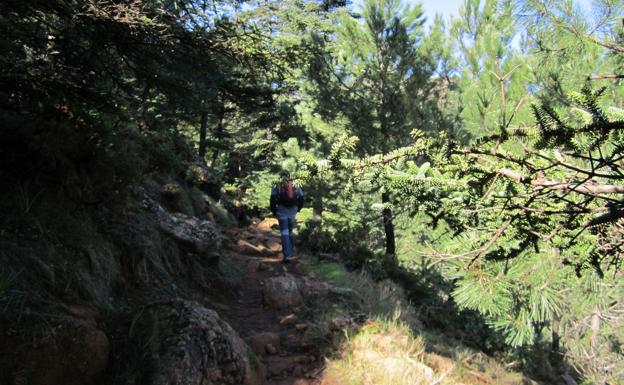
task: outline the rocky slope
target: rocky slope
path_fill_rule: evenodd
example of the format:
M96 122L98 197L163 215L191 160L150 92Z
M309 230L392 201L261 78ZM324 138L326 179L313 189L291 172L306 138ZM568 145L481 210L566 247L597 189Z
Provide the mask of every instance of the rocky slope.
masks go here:
M297 323L292 309L301 306L306 288L295 263L287 269L279 262L279 242L268 221L247 229L228 229L232 223L219 224L224 211L210 206L210 201L194 187L175 185L153 177L121 201L94 209L73 205L57 195L41 196L37 214L23 212L17 208L2 219L0 230L0 385L27 384L39 385L72 384L301 384L309 382L319 365L313 348L301 344L302 326Z

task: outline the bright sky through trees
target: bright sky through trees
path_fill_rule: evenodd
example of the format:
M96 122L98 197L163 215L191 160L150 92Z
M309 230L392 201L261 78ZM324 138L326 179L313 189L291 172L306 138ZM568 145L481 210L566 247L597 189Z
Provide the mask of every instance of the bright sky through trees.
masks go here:
M424 11L427 18L427 25L429 25L433 20L436 14L440 14L446 20L453 16L457 16L459 12L459 9L464 0L422 0L420 1L406 1L409 3L416 3L420 2L423 6Z
M427 20L425 25L429 26L433 21L436 14L440 14L446 22L451 17L456 17L459 13L459 9L464 2L464 0L405 0L405 2L409 4L422 3ZM591 0L577 0L577 3L582 6L585 10L590 11L591 7ZM363 3L363 0L354 0L353 3L356 7Z

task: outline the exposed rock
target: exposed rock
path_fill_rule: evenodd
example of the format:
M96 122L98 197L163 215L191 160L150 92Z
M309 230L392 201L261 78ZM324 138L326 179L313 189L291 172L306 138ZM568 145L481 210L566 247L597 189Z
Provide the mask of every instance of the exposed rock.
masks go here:
M275 253L282 251L282 246L280 242L274 239L270 239L266 241L267 248L271 251Z
M288 325L296 322L297 321L297 317L294 313L290 313L292 314L289 314L280 318L280 321L279 321L281 325Z
M267 344L266 347L266 352L269 354L273 354L271 355L277 354L277 348L271 344Z
M144 366L145 373L144 378L139 382L150 385L231 385L235 384L256 385L262 384L264 380L264 368L247 346L231 327L219 317L217 313L194 302L179 300L171 302L154 305L145 310L138 319L136 327L141 339L138 343L146 344L146 354L150 357L148 365Z
M0 375L0 381L7 380L9 384L52 385L88 385L98 383L107 366L110 349L110 343L104 332L96 327L94 323L88 322L65 315L59 323L47 324L45 334L37 336L31 335L25 339L23 335L32 331L10 328L0 335L0 367L3 371Z
M272 232L273 229L277 229L279 228L279 224L277 219L275 218L267 218L258 223L259 224L255 227L259 230L265 232Z
M263 299L265 304L273 308L277 309L300 305L303 300L296 278L288 274L277 277L273 277L266 280L263 289Z
M159 215L159 222L161 230L170 236L183 247L188 249L192 252L205 255L210 251L219 247L220 239L218 231L214 223L208 220L203 220L180 213L168 213L164 212L164 215Z
M212 171L206 166L205 162L199 159L197 159L189 163L188 168L186 173L186 177L187 181L196 185L203 188L209 188L217 182L217 178L214 176Z
M341 297L349 297L354 299L360 301L361 297L358 292L348 288L335 287L325 282L310 279L306 277L299 279L287 274L286 276L276 277L267 279L264 283L264 302L269 306L276 309L292 306L297 306L302 303L303 298L316 297L323 297L330 295Z
M256 245L250 242L240 239L237 243L235 249L238 253L259 256L266 256L272 253L262 245Z
M353 324L354 320L350 317L346 316L342 316L334 318L331 320L330 329L333 331L338 331L343 329L348 326Z
M304 323L299 323L295 325L295 329L298 331L302 332L306 330L308 328L308 324Z
M269 344L275 349L280 346L280 337L277 333L267 332L263 332L251 336L247 338L247 342L251 349L258 355L262 355L268 352L270 353L267 348Z
M194 253L210 256L212 258L218 258L217 254L209 254L209 251L220 248L221 236L216 226L212 221L200 219L181 213L169 213L157 202L144 192L142 202L143 206L156 214L158 219L160 229L176 241L181 246Z

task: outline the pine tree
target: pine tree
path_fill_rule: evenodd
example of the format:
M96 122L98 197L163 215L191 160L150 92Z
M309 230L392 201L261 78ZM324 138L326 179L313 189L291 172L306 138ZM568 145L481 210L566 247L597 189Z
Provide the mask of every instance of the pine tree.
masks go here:
M363 3L360 20L347 13L342 14L335 41L331 43L329 55L321 53L317 59L319 64L311 66L319 100L318 110L328 117L344 116L348 121L350 133L359 138L356 153L361 156L378 153L387 154L394 148L411 144L412 140L408 133L415 128L430 129L428 115L437 108L435 102L427 97L434 84L429 81L433 70L433 61L419 50L423 37L422 27L424 20L420 6L410 7L397 0L370 1ZM396 253L393 218L391 207L391 192L385 187L387 175L384 171L374 181L373 191L380 191L383 206L382 217L385 235L386 254L394 259Z

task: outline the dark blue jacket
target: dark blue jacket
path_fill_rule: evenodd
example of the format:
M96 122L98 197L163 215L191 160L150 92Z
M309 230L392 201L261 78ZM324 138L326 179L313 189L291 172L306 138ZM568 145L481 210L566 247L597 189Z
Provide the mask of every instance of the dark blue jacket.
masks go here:
M281 217L294 217L296 213L300 211L304 204L304 194L302 189L298 187L295 188L296 204L291 206L288 206L280 202L279 195L279 187L276 186L272 188L270 200L270 209L274 216Z

